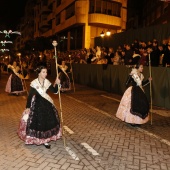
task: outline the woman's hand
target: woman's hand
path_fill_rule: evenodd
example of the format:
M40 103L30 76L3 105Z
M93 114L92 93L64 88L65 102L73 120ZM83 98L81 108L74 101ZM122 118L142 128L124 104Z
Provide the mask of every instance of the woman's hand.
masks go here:
M27 114L28 113L30 112L30 108L26 108L25 110Z
M147 79L151 82L152 81L152 77L150 77Z
M60 79L56 78L55 83L56 84L60 84Z

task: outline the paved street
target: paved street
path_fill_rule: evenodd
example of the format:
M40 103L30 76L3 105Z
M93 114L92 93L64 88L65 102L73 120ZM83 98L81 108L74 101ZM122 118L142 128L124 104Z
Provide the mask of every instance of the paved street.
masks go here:
M50 150L46 149L44 146L26 145L19 138L16 133L22 113L25 107L27 95L25 94L18 96L9 95L4 91L8 75L2 75L0 81L0 134L1 138L0 145L0 170L170 170L170 111L154 107L153 110L153 121L151 126L150 122L138 128L131 127L125 123L117 119L115 115L121 96L119 96L80 85L76 85L76 92L74 93L73 91L61 93L62 109L65 131L66 147L63 146L63 138L55 142L51 142L52 146ZM57 95L50 94L54 100L60 114L60 109ZM27 81L27 87L29 87L29 81Z

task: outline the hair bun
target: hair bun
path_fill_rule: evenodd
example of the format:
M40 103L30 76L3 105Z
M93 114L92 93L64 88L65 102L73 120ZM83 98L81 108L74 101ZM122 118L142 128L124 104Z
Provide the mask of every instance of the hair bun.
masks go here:
M42 69L48 69L44 66L40 66L38 67L34 70L38 75L40 73Z

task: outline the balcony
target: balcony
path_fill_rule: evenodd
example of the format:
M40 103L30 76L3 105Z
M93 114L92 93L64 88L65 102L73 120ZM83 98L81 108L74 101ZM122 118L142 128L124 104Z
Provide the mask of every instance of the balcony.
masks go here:
M94 13L93 14L89 14L89 21L88 19L89 25L90 25L102 27L109 26L109 28L114 28L112 29L116 28L119 29L121 28L122 20L121 18L117 17L104 14L100 14Z
M49 28L50 25L49 24L47 20L43 20L41 23L40 21L39 28Z
M54 13L50 13L47 17L47 21L50 21L54 19L53 14Z

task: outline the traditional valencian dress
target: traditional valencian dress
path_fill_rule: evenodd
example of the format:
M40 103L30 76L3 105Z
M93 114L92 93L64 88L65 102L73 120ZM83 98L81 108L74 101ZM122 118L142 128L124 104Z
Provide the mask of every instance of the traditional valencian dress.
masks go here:
M23 85L22 81L21 76L18 72L19 71L19 67L17 67L19 66L15 67L11 65L8 65L8 69L11 70L11 73L8 79L6 86L5 91L9 93L16 94L20 93L25 91Z
M21 139L25 141L25 144L34 144L38 145L50 142L51 140L55 141L61 137L60 119L59 118L58 112L54 105L53 101L49 95L47 94L47 90L49 90L53 92L53 93L57 93L58 89L57 84L54 88L53 85L46 79L44 80L44 84L43 86L39 83L38 78L31 82L29 95L28 98L26 108L30 108L30 112L26 109L23 113L20 123L18 131L18 134Z
M116 114L116 118L117 117L123 121L124 121L131 124L142 124L146 123L149 119L149 114L148 116L149 110L149 103L142 87L148 84L149 84L149 80L144 81L143 82L144 78L143 74L138 75L137 70L138 69L132 69L131 73L130 74L126 83L127 87L131 82L131 85L125 92L122 98Z
M70 79L67 73L68 66L66 65L62 66L64 65L58 65L60 70L59 71L59 76L58 76L60 80L61 88L60 90L62 91L66 91L71 90L71 86Z

